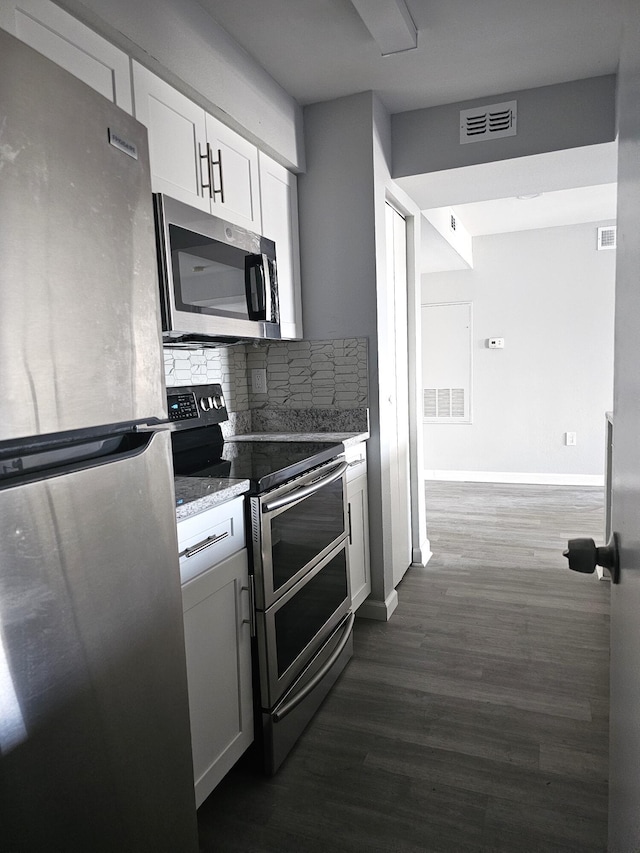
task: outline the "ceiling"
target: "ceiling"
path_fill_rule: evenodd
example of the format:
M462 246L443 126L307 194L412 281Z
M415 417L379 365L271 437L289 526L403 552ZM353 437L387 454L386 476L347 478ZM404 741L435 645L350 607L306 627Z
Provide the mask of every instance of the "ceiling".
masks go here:
M477 236L511 232L564 225L569 221L573 224L594 222L601 220L616 220L616 183L610 183L597 186L581 187L526 196L504 198L455 206L455 213L472 237Z
M223 27L290 94L302 105L369 90L375 90L391 113L445 104L617 72L621 28L621 0L405 0L418 30L418 49L384 57L350 0L198 0ZM465 176L442 173L404 178L397 181L422 208L472 202L467 209L456 209L467 229L495 228L499 207L484 210L477 202L535 192L548 192L615 182L615 144L575 152L567 152L476 167ZM576 196L556 195L522 209L507 201L505 216L518 215L522 227L543 227L552 224L574 221ZM596 220L610 218L611 189L595 189L591 200L586 190L579 196ZM525 224L528 210L537 224ZM550 221L543 218L545 208L553 215ZM493 224L477 224L486 215Z
M200 4L254 57L288 93L302 105L374 89L392 113L612 73L617 69L621 24L621 0L405 0L418 30L418 46L415 50L384 57L350 0L199 0Z

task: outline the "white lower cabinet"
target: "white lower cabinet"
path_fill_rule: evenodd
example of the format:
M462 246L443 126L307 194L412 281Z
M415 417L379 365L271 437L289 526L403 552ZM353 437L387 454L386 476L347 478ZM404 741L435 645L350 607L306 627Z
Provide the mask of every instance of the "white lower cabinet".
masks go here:
M199 807L252 742L254 738L251 667L250 611L247 550L243 549L202 571L182 586L187 672L196 806ZM192 548L200 559L207 549L197 551L199 545ZM218 526L214 520L208 523L209 528ZM224 505L215 510L224 510Z
M364 443L345 448L345 455L349 466L347 473L348 524L349 542L348 546L352 607L354 611L361 605L371 592L369 537L366 447Z

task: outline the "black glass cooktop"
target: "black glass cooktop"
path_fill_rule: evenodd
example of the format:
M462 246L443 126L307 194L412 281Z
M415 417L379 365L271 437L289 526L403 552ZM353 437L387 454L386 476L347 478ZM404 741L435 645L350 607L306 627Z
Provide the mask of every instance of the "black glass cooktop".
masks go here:
M239 441L227 440L218 444L214 441L199 443L194 446L177 446L187 437L184 433L174 437L174 469L177 476L247 479L251 481L251 494L258 494L281 484L307 471L332 459L343 452L342 443L309 441L300 442L264 441Z

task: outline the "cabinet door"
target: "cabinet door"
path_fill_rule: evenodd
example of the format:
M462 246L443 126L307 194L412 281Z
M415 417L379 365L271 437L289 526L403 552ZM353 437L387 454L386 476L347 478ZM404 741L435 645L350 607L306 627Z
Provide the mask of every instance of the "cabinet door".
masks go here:
M195 793L197 807L202 803L253 741L253 723L247 553L243 550L205 572L182 587Z
M261 210L262 214L262 234L275 242L279 293L281 332L283 339L299 339L303 337L302 322L298 214L297 195L297 177L263 152L259 152Z
M345 454L349 467L347 471L347 489L349 533L349 559L352 607L354 612L371 593L369 539L366 446L363 442L346 448Z
M147 69L133 61L133 79L135 103L135 117L148 128L152 187L155 192L163 192L176 199L205 211L210 211L209 192L202 187L207 184L205 111Z
M257 233L261 233L261 220L259 196L258 151L256 147L213 117L206 114L206 132L213 161L214 192L211 204L211 212L220 217Z
M128 56L110 43L49 0L14 0L0 4L0 26L56 63L126 111L132 114L131 86Z
M371 590L369 566L369 540L367 480L365 475L350 483L347 488L349 521L349 560L352 603L352 610L356 610L368 596Z

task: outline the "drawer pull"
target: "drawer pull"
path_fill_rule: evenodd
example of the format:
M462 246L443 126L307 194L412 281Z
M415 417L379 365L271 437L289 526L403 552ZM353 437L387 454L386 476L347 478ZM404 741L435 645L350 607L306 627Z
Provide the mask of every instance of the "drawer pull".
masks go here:
M362 456L357 459L349 462L348 464L349 468L355 467L364 463L365 460Z
M211 546L223 540L229 536L229 531L226 531L220 534L211 536L192 548L187 548L183 551L179 553L179 558L183 557L188 558L193 556Z

